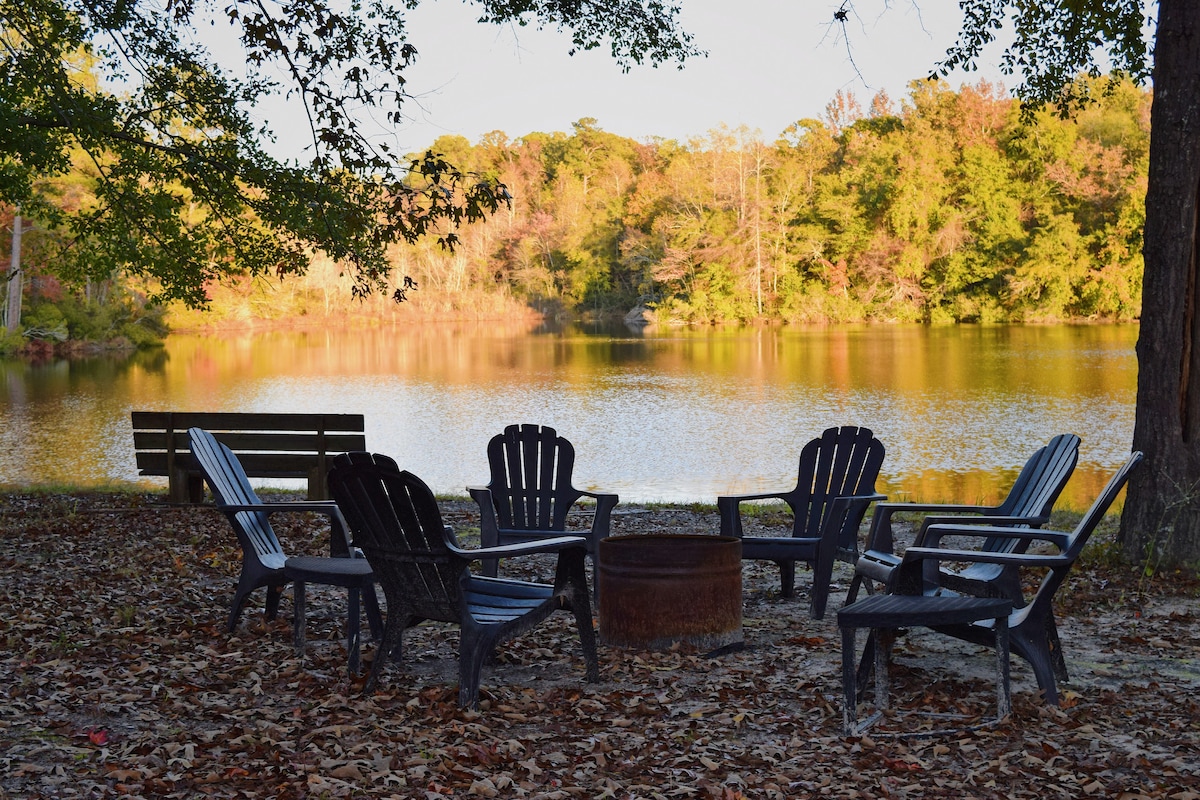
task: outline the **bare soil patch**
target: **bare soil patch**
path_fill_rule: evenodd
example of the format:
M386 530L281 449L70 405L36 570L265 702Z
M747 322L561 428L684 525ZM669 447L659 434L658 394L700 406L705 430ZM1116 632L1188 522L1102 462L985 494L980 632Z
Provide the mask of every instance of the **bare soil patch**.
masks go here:
M1060 598L1060 627L1072 680L1061 708L1043 706L1027 664L1013 660L1015 715L995 728L928 739L842 737L836 588L825 620L809 620L805 570L798 575L799 597L782 600L772 564L744 564L744 650L710 658L696 652L643 653L601 646L601 682L587 685L571 620L564 614L497 651L496 663L484 670L482 711L466 712L456 707L456 629L424 624L406 636L406 663L389 667L377 695L361 696L362 676L348 677L339 632L344 596L314 587L309 595L308 650L301 660L290 646L290 597L273 623L251 608L233 635L223 631L240 557L226 520L210 509L170 509L155 495L102 493L81 495L7 494L0 504L0 797L499 797L568 798L1027 797L1200 798L1200 631L1196 577L1182 572L1145 578L1114 562L1101 540ZM990 652L918 630L902 639L893 676L898 714L883 730L942 727L923 712L990 713L994 699ZM716 533L715 512L682 508L621 508L613 533ZM326 535L316 517L289 519L279 530L289 552L320 554ZM444 503L447 521L468 533L478 522L469 502ZM844 589L851 573L840 564L834 580ZM549 571L546 564L522 567L530 578Z

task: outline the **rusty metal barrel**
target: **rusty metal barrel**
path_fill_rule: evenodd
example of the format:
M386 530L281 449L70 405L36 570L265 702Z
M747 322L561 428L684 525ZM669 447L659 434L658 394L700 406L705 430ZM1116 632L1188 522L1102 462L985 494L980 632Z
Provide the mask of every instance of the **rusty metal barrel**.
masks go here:
M600 637L606 644L648 650L664 650L680 642L706 651L742 643L742 596L741 541L736 537L681 535L638 535L607 537L599 542L598 572Z

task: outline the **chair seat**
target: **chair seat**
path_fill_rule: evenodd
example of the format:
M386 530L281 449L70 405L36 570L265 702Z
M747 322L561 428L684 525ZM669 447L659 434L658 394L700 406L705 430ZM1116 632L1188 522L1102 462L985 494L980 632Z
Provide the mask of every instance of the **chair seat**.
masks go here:
M741 557L748 560L762 560L791 559L803 561L816 560L818 548L821 542L821 538L773 537L743 535Z
M1012 601L1002 598L984 598L957 596L887 595L879 594L839 609L837 616L839 627L870 628L897 628L969 623L1008 615L1012 608Z
M471 617L483 624L494 624L518 618L544 603L554 595L554 587L546 584L535 584L497 578L474 576L468 582L465 598Z
M284 565L284 573L290 579L348 588L367 588L373 585L374 575L369 563L365 558L337 558L301 556L287 558Z

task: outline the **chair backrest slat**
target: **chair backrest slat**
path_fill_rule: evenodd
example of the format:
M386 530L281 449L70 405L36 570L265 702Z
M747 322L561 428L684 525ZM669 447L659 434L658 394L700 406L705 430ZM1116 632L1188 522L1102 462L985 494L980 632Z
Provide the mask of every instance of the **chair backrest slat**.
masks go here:
M997 509L996 513L1001 516L1030 517L1047 517L1072 474L1078 459L1079 437L1073 434L1059 434L1052 438L1048 444L1038 449L1026 463L1006 498ZM1011 552L1020 545L1020 541L1007 537L990 537L982 544L982 549L989 552ZM1012 527L1028 527L1026 524Z
M212 492L218 508L232 506L261 505L262 501L252 487L239 461L229 448L219 442L208 431L194 427L188 430L191 449ZM243 548L249 547L261 561L273 563L283 558L283 552L266 513L254 511L225 512L243 544Z
M785 499L793 510L795 518L793 536L819 539L825 518L830 513L831 499L842 496L874 494L876 481L885 455L885 449L870 429L852 426L827 428L821 436L808 442L801 451L797 486Z
M564 531L568 511L581 494L571 486L575 454L572 444L550 427L524 424L508 426L490 440L487 449L490 473L489 489L491 490L500 527L506 529L556 531Z
M1078 459L1079 437L1073 434L1059 434L1052 438L1048 444L1038 449L1026 463L1009 493L996 512L1003 516L1045 516L1049 513L1073 471Z
M330 489L351 529L354 545L362 549L374 568L376 576L390 600L403 596L408 613L422 618L453 622L459 621L458 610L462 602L462 591L458 581L459 571L447 546L445 529L435 497L426 484L410 472L400 470L394 460L379 454L349 453L335 456L329 478Z

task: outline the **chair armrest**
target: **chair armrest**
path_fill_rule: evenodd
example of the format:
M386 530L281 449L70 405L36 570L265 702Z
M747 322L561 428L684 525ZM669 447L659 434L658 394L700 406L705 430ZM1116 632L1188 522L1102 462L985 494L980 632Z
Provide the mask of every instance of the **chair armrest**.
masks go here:
M1037 528L1049 521L1049 516L1031 517L1009 516L995 516L984 515L972 517L948 516L928 516L923 520L922 525L915 538L914 545L919 546L927 545L936 546L943 533L931 539L928 531L930 527L943 525L1009 527L1027 526L1033 528Z
M872 550L887 553L894 552L895 546L891 522L892 515L896 513L915 513L928 512L959 515L980 514L995 510L995 507L963 504L935 504L892 502L880 502L875 507L866 543L865 550Z
M253 504L233 504L221 505L217 508L224 512L257 512L269 515L280 512L293 513L304 513L311 512L329 516L331 527L330 552L332 556L353 556L348 525L336 502L327 500L314 500L312 501L290 501Z
M592 536L598 538L608 537L611 527L611 515L620 498L616 493L595 492L580 490L579 494L593 499L597 502L591 530Z
M992 564L1015 569L1026 568L1044 568L1051 569L1069 567L1073 559L1061 554L1031 554L973 550L969 551L945 549L936 547L910 547L905 552L903 559L889 582L889 591L896 594L920 594L925 592L927 585L925 578L927 563L934 570L940 569L941 563L947 561L965 564Z
M499 545L499 529L491 489L484 486L467 486L466 489L468 493L478 506L480 514L480 528L481 544L484 548Z
M447 546L454 555L469 560L477 560L507 558L544 553L554 553L575 548L582 548L586 551L587 539L579 536L563 536L518 543L475 549L462 549L453 541L452 536L447 536Z
M1029 528L1015 528L1000 526L984 526L974 527L960 523L953 524L940 524L932 526L926 531L926 541L921 547L925 549L937 549L937 545L943 537L952 536L980 538L997 537L1017 539L1033 542L1041 541L1053 544L1061 550L1066 549L1071 535L1058 531Z
M231 504L217 505L218 509L224 511L243 511L271 513L281 512L310 512L340 515L340 510L334 501L311 500L313 501L301 501L267 502L255 504Z
M793 490L784 490L786 491L719 496L718 503L725 502L729 502L738 503L757 500L770 499L775 499L784 500L786 495Z
M889 513L906 512L957 514L984 513L995 510L997 506L987 506L964 504L933 504L902 502L891 502L880 505L886 507Z
M901 565L901 557L890 552L875 551L867 550L862 553L855 562L855 575L885 584L890 586L895 570Z
M905 552L901 565L901 570L910 568L912 564L927 561L952 561L962 563L977 563L996 564L1017 567L1046 567L1061 566L1068 563L1069 559L1059 554L1022 554L1002 552L953 550L940 548L910 547Z
M740 503L757 500L774 499L786 501L787 491L774 493L759 493L721 496L717 497L717 504L720 521L720 536L743 538L743 532L740 511Z

